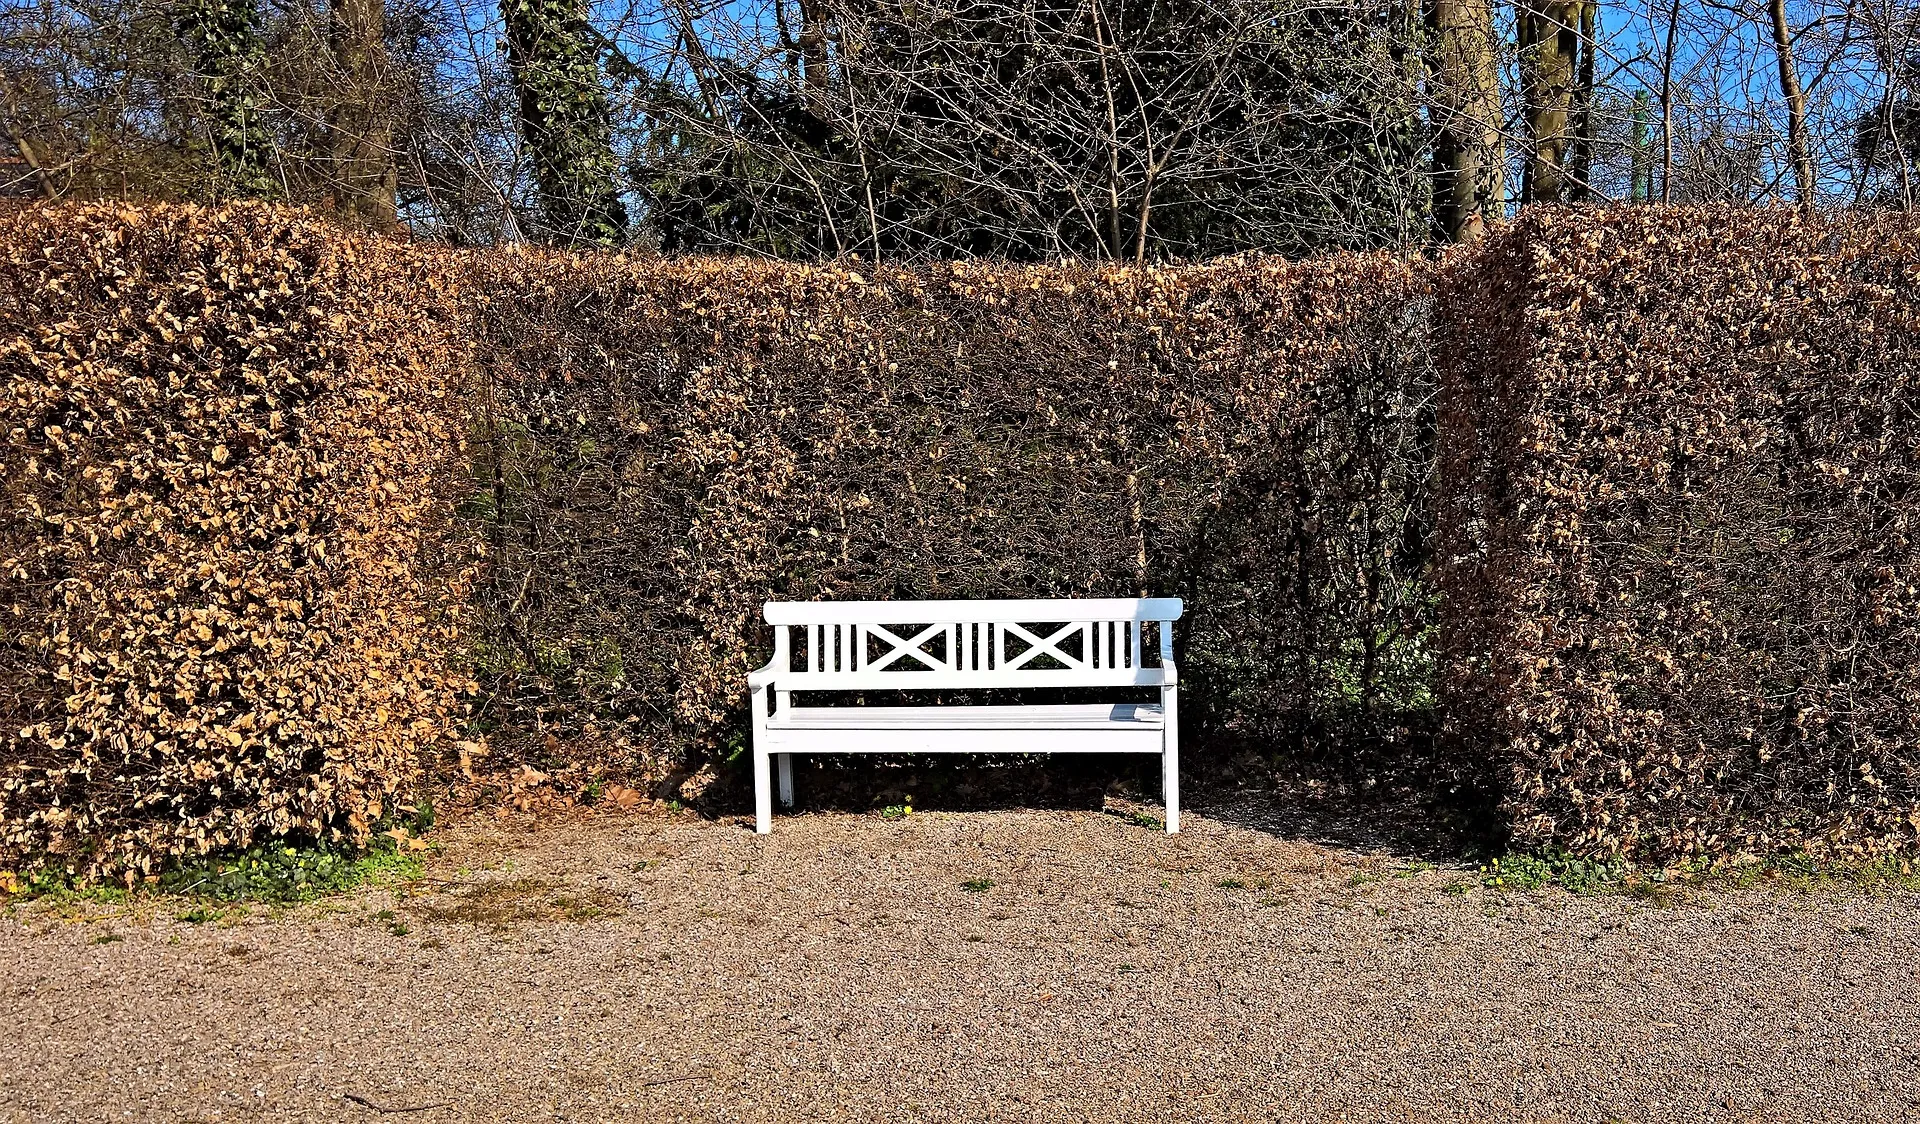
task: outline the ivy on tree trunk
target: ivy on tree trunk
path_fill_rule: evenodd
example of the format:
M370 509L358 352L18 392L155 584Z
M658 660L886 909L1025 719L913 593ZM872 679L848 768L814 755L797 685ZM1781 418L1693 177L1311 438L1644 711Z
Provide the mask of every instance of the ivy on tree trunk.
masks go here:
M530 156L550 236L560 242L614 244L623 241L628 217L615 182L616 163L611 144L611 114L597 59L598 47L588 27L584 5L577 0L501 0L510 68L518 96L521 137Z
M278 194L278 186L271 169L273 145L263 112L264 97L258 79L265 60L257 0L181 0L173 10L175 31L186 45L206 95L206 129L218 169L217 193L224 196L266 198Z

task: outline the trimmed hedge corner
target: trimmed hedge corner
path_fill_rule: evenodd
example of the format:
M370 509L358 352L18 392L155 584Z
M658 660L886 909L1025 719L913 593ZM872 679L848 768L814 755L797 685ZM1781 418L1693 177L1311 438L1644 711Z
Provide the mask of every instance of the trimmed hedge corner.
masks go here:
M1907 217L1843 222L1778 211L1619 208L1598 212L1532 212L1443 284L1440 509L1445 701L1457 746L1494 755L1508 780L1507 811L1518 842L1657 860L1702 853L1802 850L1843 856L1913 846L1920 819L1920 265L1920 224Z
M447 423L448 375L460 347L428 296L442 283L424 255L387 241L357 239L293 212L268 208L64 206L0 212L0 606L0 852L42 856L88 873L153 869L167 858L245 847L261 836L362 837L414 781L423 749L445 736L454 702L446 669L452 586L427 578L428 545L444 523L441 488L458 439Z

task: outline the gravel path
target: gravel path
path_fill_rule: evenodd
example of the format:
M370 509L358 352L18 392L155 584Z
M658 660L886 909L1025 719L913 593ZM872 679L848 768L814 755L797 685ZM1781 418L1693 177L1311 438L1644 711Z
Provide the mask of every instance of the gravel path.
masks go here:
M0 1119L173 1121L814 1120L1895 1120L1920 1118L1920 898L1759 890L1699 896L1679 904L1483 890L1463 868L1430 868L1271 834L1231 808L1200 809L1172 839L1111 813L1051 811L784 817L764 840L740 825L642 814L583 815L533 828L478 817L453 826L419 884L191 925L182 903L149 900L130 908L22 906L0 924Z

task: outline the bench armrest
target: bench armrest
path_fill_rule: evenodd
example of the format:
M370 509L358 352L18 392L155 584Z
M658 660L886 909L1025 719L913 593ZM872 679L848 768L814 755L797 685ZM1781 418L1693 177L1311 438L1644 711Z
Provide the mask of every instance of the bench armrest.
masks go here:
M1163 686L1175 686L1178 681L1177 667L1174 660L1163 658L1161 665L1163 673Z
M748 681L750 690L756 690L772 684L778 676L777 658L764 666L749 672Z

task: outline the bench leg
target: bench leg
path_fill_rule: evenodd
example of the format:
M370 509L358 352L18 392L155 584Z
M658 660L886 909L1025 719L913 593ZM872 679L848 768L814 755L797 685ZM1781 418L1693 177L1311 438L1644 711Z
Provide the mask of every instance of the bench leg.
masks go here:
M777 760L778 792L779 802L782 807L791 809L794 805L794 792L791 753L775 754Z
M1165 829L1168 834L1178 833L1180 829L1178 762L1177 748L1170 744L1163 754L1163 789L1165 809Z
M1169 689L1163 693L1165 725L1162 767L1163 779L1163 796L1165 811L1165 830L1169 835L1180 831L1178 734L1177 725L1177 695Z
M769 753L756 746L753 752L756 816L756 834L770 834L772 821L772 793L769 774Z

